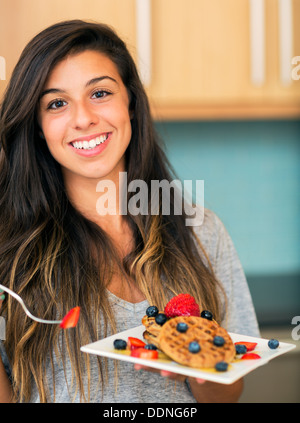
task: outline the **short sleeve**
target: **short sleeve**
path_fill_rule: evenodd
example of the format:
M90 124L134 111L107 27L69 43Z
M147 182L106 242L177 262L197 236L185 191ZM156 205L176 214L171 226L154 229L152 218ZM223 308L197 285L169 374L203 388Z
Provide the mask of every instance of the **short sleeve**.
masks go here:
M227 300L227 305L223 303L222 325L230 332L259 337L259 328L251 296L245 275L234 244L222 222L213 212L206 209L205 211L203 224L201 226L194 228L195 233L198 237L208 256L217 278L221 284L226 294Z

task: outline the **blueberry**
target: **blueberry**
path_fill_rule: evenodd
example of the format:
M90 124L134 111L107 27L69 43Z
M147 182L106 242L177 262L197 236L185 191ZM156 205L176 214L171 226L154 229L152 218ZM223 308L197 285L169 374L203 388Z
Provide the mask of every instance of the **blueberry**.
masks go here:
M275 339L271 339L268 341L268 345L270 349L277 349L279 345L279 341Z
M155 317L155 322L160 325L162 326L165 322L166 324L167 319L166 315L162 313L158 313Z
M194 341L190 343L188 348L189 350L189 352L194 353L198 353L201 349L200 345L196 342Z
M216 346L220 347L224 345L225 343L225 339L223 337L219 336L215 336L213 340L213 344Z
M237 344L236 346L235 344L235 349L237 354L244 354L248 351L247 350L246 346L241 344Z
M114 339L114 348L119 350L123 350L126 349L127 345L127 342L124 340L120 339L116 339L115 341Z
M185 323L183 322L179 322L181 323L178 323L176 328L178 332L185 333L187 331L188 327L189 326Z
M213 318L213 316L211 312L207 310L203 310L201 313L201 317L206 319L208 320L212 320Z
M159 310L158 309L156 306L149 306L146 310L146 315L149 317L155 317L157 315Z
M157 347L153 344L146 344L144 347L145 349L150 350L157 350Z
M223 361L220 361L222 362L218 362L215 366L215 369L220 372L222 372L227 371L228 367L228 363L227 363Z

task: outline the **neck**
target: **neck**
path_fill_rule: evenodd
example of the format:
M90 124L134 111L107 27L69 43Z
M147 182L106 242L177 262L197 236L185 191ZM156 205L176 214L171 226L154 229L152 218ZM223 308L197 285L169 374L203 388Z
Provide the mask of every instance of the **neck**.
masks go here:
M123 203L122 201L120 192L123 192L122 188L126 182L126 180L123 173L118 172L114 178L106 179L107 178L98 179L81 177L80 175L75 174L71 177L65 178L65 185L68 197L73 206L78 210L87 218L97 224L105 230L113 225L114 230L120 231L124 220L124 217L121 208Z

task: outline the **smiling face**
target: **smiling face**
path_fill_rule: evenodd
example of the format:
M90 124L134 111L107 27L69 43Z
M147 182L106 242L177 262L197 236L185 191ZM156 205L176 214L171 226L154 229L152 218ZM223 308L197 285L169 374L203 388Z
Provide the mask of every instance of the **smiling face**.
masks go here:
M77 178L108 179L117 179L120 171L125 171L125 153L131 138L131 128L128 93L126 88L121 79L116 66L107 56L96 51L87 50L81 53L69 56L58 64L51 72L43 90L39 108L39 123L51 154L61 166L65 180L69 183Z

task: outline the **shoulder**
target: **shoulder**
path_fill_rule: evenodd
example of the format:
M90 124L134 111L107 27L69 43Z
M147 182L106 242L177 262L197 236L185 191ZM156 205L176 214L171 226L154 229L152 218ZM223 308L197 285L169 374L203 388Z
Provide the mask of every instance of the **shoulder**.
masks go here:
M230 244L231 240L229 235L223 223L216 213L208 209L204 208L202 212L203 219L201 224L192 228L196 237L197 237L209 258L213 266L216 263L221 249L225 247L224 243L225 244Z

